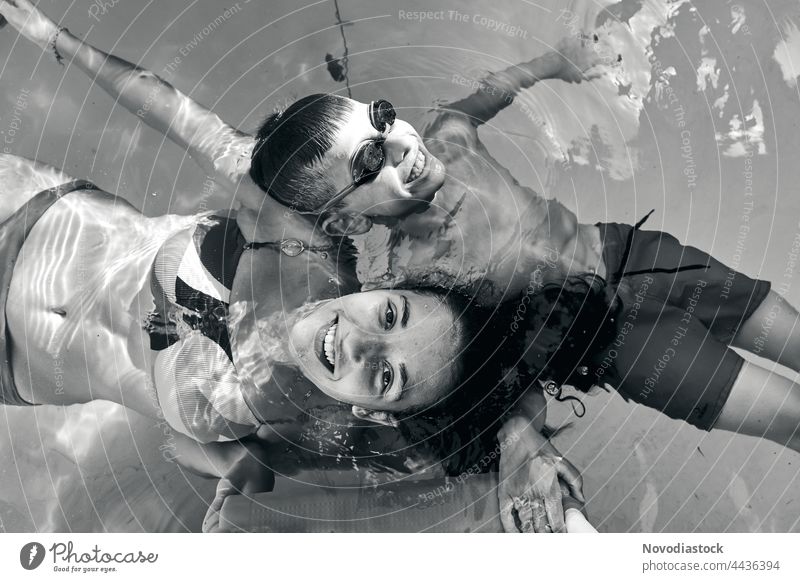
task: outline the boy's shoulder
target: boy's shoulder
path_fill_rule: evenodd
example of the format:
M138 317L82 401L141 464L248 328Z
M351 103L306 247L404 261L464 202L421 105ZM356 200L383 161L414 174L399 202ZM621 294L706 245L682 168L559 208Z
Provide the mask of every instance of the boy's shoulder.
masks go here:
M423 117L423 121L421 134L424 139L437 141L444 145L449 144L460 146L469 146L477 141L477 129L466 114L459 111L442 108L437 108L430 111Z

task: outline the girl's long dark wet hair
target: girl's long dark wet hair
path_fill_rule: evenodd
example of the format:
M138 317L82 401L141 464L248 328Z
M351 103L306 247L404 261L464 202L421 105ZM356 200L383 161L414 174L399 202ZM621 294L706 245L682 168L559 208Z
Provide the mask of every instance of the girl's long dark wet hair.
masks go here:
M459 334L462 340L453 363L456 380L454 389L443 399L431 407L408 411L401 416L398 428L380 426L356 420L351 414L349 405L333 405L307 412L308 423L298 444L281 450L279 472L292 473L300 469L357 468L408 474L440 464L446 474L457 475L467 471L482 472L492 470L499 458L488 454L498 446L496 436L505 419L528 388L538 389L537 380L550 380L571 385L586 392L596 383L596 378L583 372L591 358L610 342L614 334L615 307L607 296L605 281L593 275L587 275L545 285L534 293L490 309L477 305L475 301L452 291L421 290L441 297L462 327Z

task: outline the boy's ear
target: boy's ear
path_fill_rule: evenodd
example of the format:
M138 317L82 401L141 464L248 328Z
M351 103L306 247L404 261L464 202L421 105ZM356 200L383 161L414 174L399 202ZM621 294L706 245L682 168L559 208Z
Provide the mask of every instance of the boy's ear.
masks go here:
M352 408L352 413L356 418L376 423L385 426L397 427L398 421L394 415L390 413L382 411L372 411L359 406L353 405Z
M333 236L340 236L359 235L367 232L373 227L373 222L371 218L362 214L352 214L345 212L334 211L326 215L321 222L321 228L327 234Z

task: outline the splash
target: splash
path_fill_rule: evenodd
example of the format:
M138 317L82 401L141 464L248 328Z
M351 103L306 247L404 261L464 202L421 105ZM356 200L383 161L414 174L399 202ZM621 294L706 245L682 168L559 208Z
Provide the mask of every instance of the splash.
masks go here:
M580 165L589 165L598 157L597 169L607 173L610 178L621 181L631 179L638 168L638 155L631 143L638 136L640 115L651 89L654 48L664 39L674 36L675 19L686 2L682 0L671 2L647 0L637 3L595 3L572 2L567 6L573 15L570 20L562 21L561 36L593 30L603 47L601 54L622 55L621 67L611 61L601 64L599 75L591 81L591 91L581 84L550 84L547 91L528 90L518 99L547 128L548 156L555 163L571 162Z
M772 57L779 64L783 77L783 79L790 88L795 88L797 85L797 78L800 73L800 30L793 21L788 20L783 27L781 40L777 44Z
M237 301L230 305L228 311L228 326L231 331L231 345L239 377L261 386L272 379L274 367L278 364L298 369L291 344L287 339L291 330L296 323L307 317L321 306L333 300L310 301L291 311L278 311L264 317L255 317L255 305L248 301Z
M735 113L729 121L729 129L727 133L716 133L716 139L720 146L724 146L723 155L730 157L744 157L756 153L763 156L767 153L764 138L765 127L762 110L757 99L754 98L751 112L744 116L744 121Z

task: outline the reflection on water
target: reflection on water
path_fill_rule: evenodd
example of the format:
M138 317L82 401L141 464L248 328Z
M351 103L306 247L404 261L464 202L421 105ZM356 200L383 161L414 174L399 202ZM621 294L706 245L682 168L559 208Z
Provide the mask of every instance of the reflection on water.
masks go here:
M402 16L395 1L338 0L340 28L333 0L302 8L288 0L248 4L189 52L178 67L166 68L196 32L219 16L218 2L202 0L150 45L179 7L162 5L136 16L145 2L119 3L91 32L90 41L141 61L239 127L253 129L265 113L311 91L347 91L342 74L331 76L331 63L342 65L347 41L347 81L354 97L364 101L385 97L413 124L434 104L463 96L468 83L491 71L533 58L577 30L597 30L610 50L623 56L622 65L588 84L543 83L519 96L511 107L480 132L489 151L523 183L577 211L583 221L630 221L654 207L653 225L731 262L741 224L746 171L757 185L749 225L754 233L740 252L742 270L766 279L781 279L796 225L800 202L778 186L800 182L798 164L778 164L780 154L796 151L797 137L779 121L796 108L799 15L796 3L693 5L682 0L486 2L403 2L402 11L444 10L442 20L423 22ZM552 406L549 421L574 421L556 440L561 451L584 471L590 515L601 530L735 531L746 530L797 530L800 502L791 493L798 484L796 455L751 439L701 433L643 408L626 405L616 395L587 397L587 417L570 419L568 406ZM161 426L112 405L97 403L87 406L0 410L0 528L11 530L172 530L195 529L214 485L178 471L161 449L167 441ZM188 212L230 205L223 190L204 186L208 178L179 150L139 125L94 88L87 96L88 81L72 70L63 82L54 64L42 63L31 77L38 58L1 30L0 45L13 53L3 74L3 86L19 86L30 93L11 147L14 152L51 161L128 198L145 213ZM89 0L80 0L69 6L51 7L64 22L84 22ZM12 113L17 95L11 90L0 110ZM522 33L486 26L489 20L517 26ZM787 299L800 304L797 286L787 288Z

